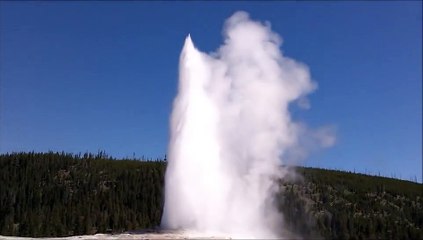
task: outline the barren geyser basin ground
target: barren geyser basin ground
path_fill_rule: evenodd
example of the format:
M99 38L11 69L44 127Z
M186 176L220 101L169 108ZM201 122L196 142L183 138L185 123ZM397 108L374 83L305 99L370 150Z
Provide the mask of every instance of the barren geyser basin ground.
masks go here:
M199 233L190 232L182 231L176 232L178 231L159 231L161 232L148 231L148 233L142 232L138 232L122 234L103 234L89 235L77 236L58 238L36 238L14 237L8 237L0 236L0 240L25 240L34 239L55 240L53 239L62 240L76 240L80 239L93 240L99 240L103 239L107 240L118 239L116 240L133 239L145 240L150 239L155 240L164 239L232 239L228 236L212 235L206 235Z

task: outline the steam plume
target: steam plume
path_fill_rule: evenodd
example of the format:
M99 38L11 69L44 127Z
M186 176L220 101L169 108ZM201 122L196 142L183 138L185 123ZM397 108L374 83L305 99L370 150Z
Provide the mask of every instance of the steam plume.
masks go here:
M246 12L237 12L226 21L224 29L224 43L215 53L205 54L196 49L189 35L186 39L180 58L179 92L175 100L171 120L171 135L165 184L165 202L162 227L172 229L183 229L199 232L224 234L236 237L279 237L281 225L280 216L272 201L273 194L278 190L274 179L285 176L286 170L280 166L287 152L298 144L298 125L292 121L287 105L296 100L304 99L305 95L314 90L315 86L310 79L309 72L306 66L282 55L279 48L283 40L267 25L250 20Z

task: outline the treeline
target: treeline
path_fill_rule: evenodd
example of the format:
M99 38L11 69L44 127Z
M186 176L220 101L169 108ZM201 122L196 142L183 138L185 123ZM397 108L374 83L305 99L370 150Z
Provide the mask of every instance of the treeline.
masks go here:
M90 154L76 155L61 153L18 153L0 155L0 234L5 235L28 236L36 237L47 236L63 236L87 234L93 234L99 232L119 232L131 229L150 228L159 225L162 211L163 201L162 194L163 190L165 165L163 161L153 161L115 160L102 153L95 155Z
M304 236L308 238L322 237L326 239L423 239L423 185L418 183L394 179L340 171L306 168L297 168L298 173L304 178L300 181L280 181L284 189L278 198L280 207L286 218L288 224L294 232L300 232Z
M37 237L78 235L100 233L116 233L155 227L159 225L163 207L164 176L166 165L166 160L120 160L114 159L101 152L95 154L37 153L0 154L0 235L26 236ZM399 180L344 172L309 168L296 168L303 178L294 180L280 179L281 190L276 200L280 210L284 213L285 222L284 227L294 234L309 238L346 239L423 239L423 213L422 184Z

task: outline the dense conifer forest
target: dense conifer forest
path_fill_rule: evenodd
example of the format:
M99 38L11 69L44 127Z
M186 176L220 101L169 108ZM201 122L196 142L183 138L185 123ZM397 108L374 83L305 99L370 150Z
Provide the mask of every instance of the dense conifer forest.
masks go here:
M126 231L158 227L163 206L164 176L166 165L166 160L142 160L114 159L101 152L97 154L35 153L0 154L0 235L27 236L37 237L50 236L64 236L103 233L118 233ZM299 178L280 180L281 190L276 199L277 206L284 214L285 226L293 233L308 238L337 239L423 239L423 184L394 179L330 170L299 167L293 170L298 172Z

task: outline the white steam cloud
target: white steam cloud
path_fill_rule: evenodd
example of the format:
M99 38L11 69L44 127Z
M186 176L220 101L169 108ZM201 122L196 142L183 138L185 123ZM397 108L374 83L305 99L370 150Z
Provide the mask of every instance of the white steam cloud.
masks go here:
M284 176L287 170L282 167L285 155L299 143L300 126L292 121L288 108L291 102L300 100L306 109L309 104L304 96L315 89L315 84L311 81L308 68L304 65L282 55L279 48L282 41L278 35L271 31L270 25L250 20L246 12L237 12L226 21L224 31L224 43L215 53L205 54L195 48L189 35L186 39L180 58L179 92L175 100L171 120L171 134L165 183L165 202L162 224L162 228L190 230L207 234L223 234L235 237L248 238L263 238L280 237L281 220L272 198L278 187L274 180ZM326 145L332 145L335 139L325 138L323 130L315 135Z

